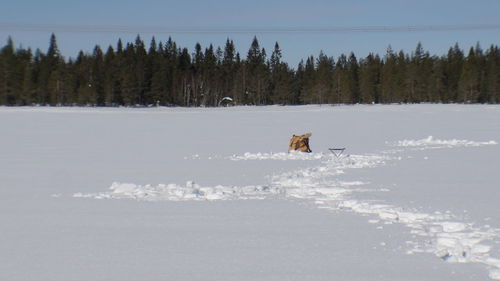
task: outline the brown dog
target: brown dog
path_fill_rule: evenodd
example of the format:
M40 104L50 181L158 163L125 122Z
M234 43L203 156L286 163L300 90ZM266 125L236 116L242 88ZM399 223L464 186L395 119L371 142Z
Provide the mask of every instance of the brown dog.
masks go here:
M289 152L293 150L297 151L306 152L312 152L309 146L309 137L313 134L309 133L304 134L299 136L293 135L290 141L288 150Z

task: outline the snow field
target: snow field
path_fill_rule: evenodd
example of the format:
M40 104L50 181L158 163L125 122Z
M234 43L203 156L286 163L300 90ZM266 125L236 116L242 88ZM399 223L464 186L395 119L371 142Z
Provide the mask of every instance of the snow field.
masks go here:
M500 279L500 211L498 201L498 186L500 107L492 105L425 105L287 106L217 108L0 108L0 275L0 280L25 281L94 280L98 281L173 280L180 281L251 280L274 281L282 280L421 281L471 281ZM286 153L289 136L312 131L311 154ZM344 157L337 158L327 150L332 147L347 147Z
M494 280L500 280L500 260L490 256L491 245L484 244L493 241L500 241L500 230L485 226L478 227L472 223L457 221L453 214L436 212L432 214L424 213L406 208L356 199L356 193L373 192L389 192L384 188L362 188L370 183L359 181L341 181L336 176L347 173L349 169L368 169L403 160L399 154L401 150L390 148L377 154L353 155L338 158L333 155L318 153L247 153L224 158L231 161L258 160L322 160L320 166L301 169L272 176L269 184L264 186L225 186L203 187L190 181L184 186L173 184L161 184L154 186L115 182L109 187L110 191L93 194L74 193L73 197L103 199L130 199L150 201L218 200L236 200L263 199L273 196L278 196L313 201L319 208L334 211L348 211L376 218L368 220L370 223L389 224L402 224L411 229L411 233L429 242L423 244L417 241L407 241L413 248L407 250L407 254L422 253L431 253L447 262L456 263L475 263L487 265L489 272L489 277ZM399 141L392 145L404 149L417 149L421 150L496 145L495 141L482 142L466 140L440 140L430 136L424 139Z

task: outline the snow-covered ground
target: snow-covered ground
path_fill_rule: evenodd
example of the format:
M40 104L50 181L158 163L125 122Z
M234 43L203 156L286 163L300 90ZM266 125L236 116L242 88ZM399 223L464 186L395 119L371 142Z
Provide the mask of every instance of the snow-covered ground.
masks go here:
M500 105L360 105L350 106L243 107L195 109L169 108L128 109L118 108L0 108L0 280L395 280L500 280L500 192L498 184L498 168L500 164ZM313 153L286 153L290 135L312 132L310 142ZM327 148L347 148L342 156L336 157Z

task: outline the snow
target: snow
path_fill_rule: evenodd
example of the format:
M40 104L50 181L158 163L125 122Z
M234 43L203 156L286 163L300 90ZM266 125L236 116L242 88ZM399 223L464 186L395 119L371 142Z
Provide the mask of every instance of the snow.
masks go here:
M487 145L494 145L498 144L497 142L492 140L488 141L478 142L479 141L459 140L455 139L447 140L434 139L433 136L428 136L427 138L418 140L405 140L397 142L397 146L404 147L420 147L426 149L432 148L436 148L449 147L449 148L456 147L471 147Z
M129 183L121 183L115 182L109 187L110 191L91 194L75 193L72 197L81 198L110 199L132 199L148 201L174 201L197 200L225 200L248 199L259 199L271 194L278 194L280 191L274 188L270 188L266 186L246 186L242 187L226 186L203 187L193 182L189 181L185 185L169 184L160 184L156 186L146 185L143 186Z
M0 127L4 129L0 142L0 183L0 280L282 280L500 280L500 222L496 170L500 148L500 106L472 105L413 105L361 106L242 107L193 109L171 108L128 109L62 108L0 108ZM286 152L289 136L307 131L313 132L310 142L313 153ZM339 158L328 151L328 147L347 147L346 153Z
M291 151L288 153L284 152L274 153L255 153L247 152L242 155L232 155L229 159L236 161L243 160L317 160L330 158L334 157L330 155L326 155L322 153L304 153L296 151Z

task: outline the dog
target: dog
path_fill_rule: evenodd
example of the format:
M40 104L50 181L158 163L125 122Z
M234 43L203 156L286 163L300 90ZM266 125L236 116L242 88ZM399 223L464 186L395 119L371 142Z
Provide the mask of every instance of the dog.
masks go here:
M299 136L293 135L291 139L290 140L289 145L288 152L293 151L298 151L305 152L309 153L312 152L309 146L309 138L313 134L309 133L304 134Z

